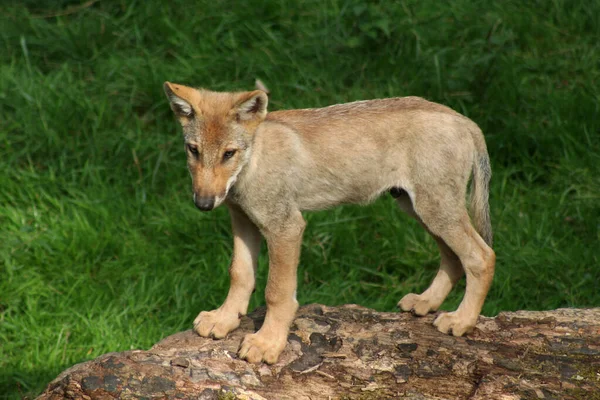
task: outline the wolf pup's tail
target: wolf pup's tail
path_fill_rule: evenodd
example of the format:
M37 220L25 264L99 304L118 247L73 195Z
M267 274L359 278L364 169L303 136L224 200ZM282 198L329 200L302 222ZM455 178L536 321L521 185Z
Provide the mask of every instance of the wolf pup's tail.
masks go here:
M475 159L473 167L473 177L471 186L470 205L473 221L476 229L487 244L491 247L493 240L493 236L490 216L489 203L489 182L491 178L491 170L490 161L483 135L478 127L476 131L472 131L476 149Z

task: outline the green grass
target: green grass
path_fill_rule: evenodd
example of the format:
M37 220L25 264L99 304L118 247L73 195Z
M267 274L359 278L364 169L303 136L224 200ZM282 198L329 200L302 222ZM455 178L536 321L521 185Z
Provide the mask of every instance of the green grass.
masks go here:
M272 91L270 109L322 106L340 102L380 97L416 95L446 104L475 120L485 132L494 171L491 194L498 271L483 311L488 316L505 310L600 306L600 206L600 3L592 1L437 1L363 2L350 0L217 2L103 0L75 11L76 1L13 1L0 5L0 321L0 397L33 397L64 368L107 352L148 347L165 336L190 327L197 312L218 306L226 294L231 237L226 209L201 214L193 207L180 134L160 87L165 80L221 90L252 89L254 78L262 78ZM309 215L302 251L298 296L301 303L358 304L389 312L404 293L423 290L437 271L438 255L435 243L386 196L369 207L348 206ZM250 308L263 304L267 256L262 252L258 287ZM444 309L456 308L464 291L461 283L444 305Z

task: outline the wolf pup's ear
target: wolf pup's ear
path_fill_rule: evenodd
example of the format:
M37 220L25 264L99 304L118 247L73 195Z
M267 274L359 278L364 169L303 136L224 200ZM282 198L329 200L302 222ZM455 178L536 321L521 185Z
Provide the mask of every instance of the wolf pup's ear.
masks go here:
M169 82L164 82L163 87L164 91L170 103L171 108L176 115L180 118L192 118L194 114L194 110L190 103L186 98L189 94L188 92L194 89L189 88L179 85L173 84Z
M244 93L240 97L236 105L236 109L237 115L240 121L263 120L266 116L267 112L268 98L266 93L261 90L255 90L255 91Z
M264 83L260 79L256 79L255 82L255 87L256 89L264 91L267 95L268 97L270 96L270 92L269 90Z

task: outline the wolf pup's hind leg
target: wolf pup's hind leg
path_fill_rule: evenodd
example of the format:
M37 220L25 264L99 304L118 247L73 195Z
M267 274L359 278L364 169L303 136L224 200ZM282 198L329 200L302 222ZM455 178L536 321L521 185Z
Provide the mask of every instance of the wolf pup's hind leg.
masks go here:
M419 316L423 316L431 312L437 311L455 284L463 276L463 269L459 259L441 238L433 234L427 227L416 213L407 192L404 191L396 196L392 193L401 209L414 218L431 234L436 241L440 250L441 258L440 267L436 276L428 289L421 294L410 293L404 296L398 304L398 307L404 311L409 311Z
M467 279L466 292L464 297L456 312L440 314L433 323L440 331L458 336L470 331L475 326L493 277L495 262L495 254L473 227L470 220L465 207L460 201L441 204L437 198L425 190L415 193L414 211L431 233L441 240L442 260L441 268L429 289L420 296L435 297L434 290L440 291L438 298L444 297L458 278L457 269L458 264L452 255L456 255L466 274ZM404 309L409 309L410 304L415 295L409 295L400 301L400 306Z

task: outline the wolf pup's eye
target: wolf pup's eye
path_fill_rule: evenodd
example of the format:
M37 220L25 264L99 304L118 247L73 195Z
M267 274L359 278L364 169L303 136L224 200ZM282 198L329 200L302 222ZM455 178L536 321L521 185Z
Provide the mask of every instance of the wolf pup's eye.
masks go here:
M187 145L188 149L190 152L191 153L195 155L198 155L198 148L196 146L192 145Z
M228 150L224 152L223 157L223 161L225 161L233 157L233 156L236 152L236 150Z

